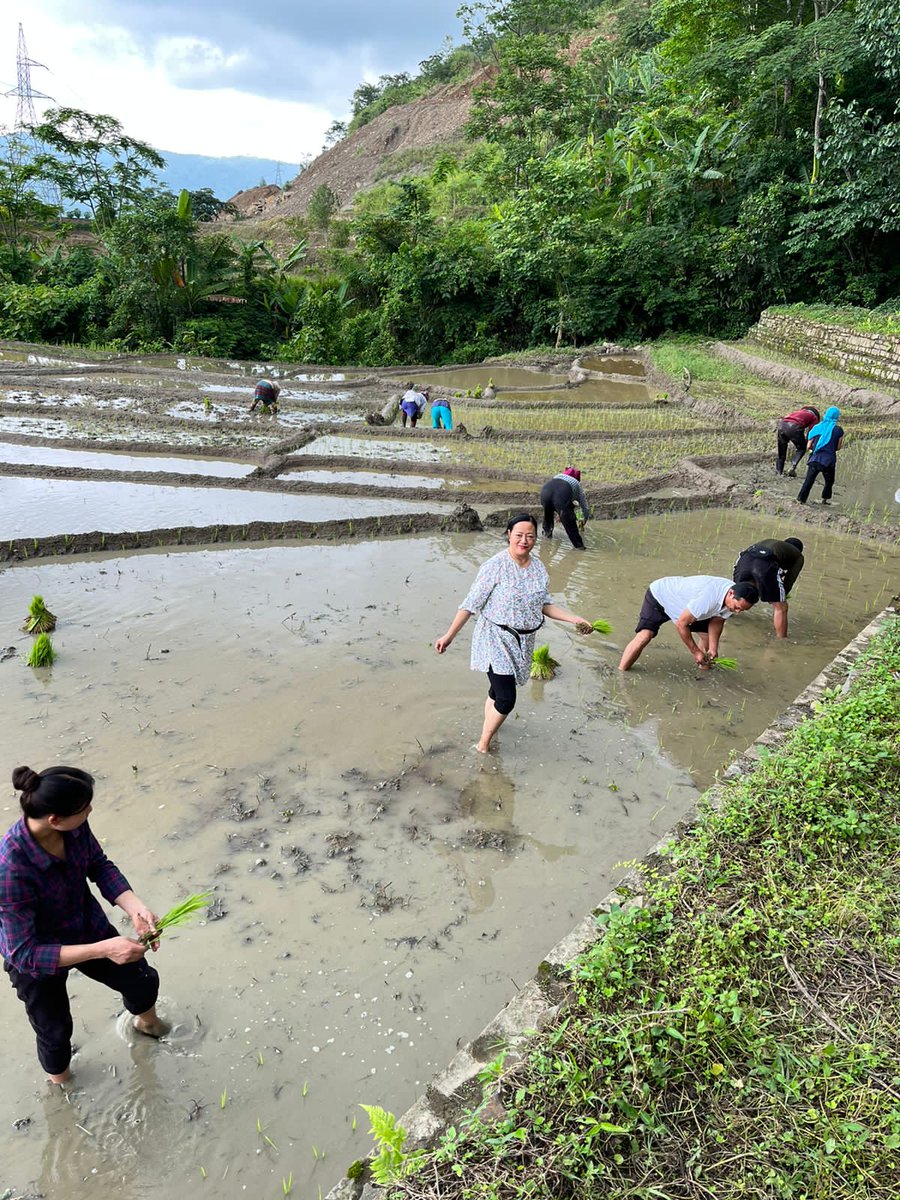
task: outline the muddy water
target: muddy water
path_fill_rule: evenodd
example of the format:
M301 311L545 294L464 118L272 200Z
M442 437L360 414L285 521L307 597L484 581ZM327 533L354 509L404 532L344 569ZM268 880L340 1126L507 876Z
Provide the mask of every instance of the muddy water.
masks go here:
M218 1196L275 1195L289 1171L304 1198L334 1183L348 1162L369 1148L358 1101L384 1103L401 1112L464 1037L476 1032L606 887L617 859L633 856L673 820L695 795L688 776L658 755L652 731L627 728L613 717L594 680L595 662L556 638L564 673L556 684L526 687L495 759L471 753L484 685L468 668L468 638L439 660L429 645L498 539L481 535L354 545L75 560L0 573L0 611L13 615L7 637L25 650L15 627L33 592L42 593L59 617L53 671L34 673L17 656L0 664L4 763L76 761L98 774L94 828L143 896L162 909L199 887L214 886L222 917L173 936L158 956L165 1010L177 1028L168 1043L125 1044L116 1028L116 999L73 975L79 1056L71 1105L43 1088L19 1005L9 988L0 987L0 1024L15 1034L5 1042L6 1076L18 1082L0 1093L0 1126L28 1118L31 1122L4 1142L3 1184L72 1200L184 1195L205 1168ZM3 819L13 821L12 798L5 789Z
M180 400L166 409L164 415L170 418L195 422L212 422L223 420L230 422L261 424L272 427L285 426L294 427L317 422L340 423L360 422L363 418L362 410L355 412L332 412L306 411L280 406L277 414L265 413L259 410L251 413L247 406L225 404L212 402L208 407L202 402L191 400Z
M613 621L612 636L580 638L551 623L545 635L562 666L558 680L527 686L490 759L468 751L478 727L484 682L468 670L469 631L439 660L430 649L481 562L499 547L496 533L336 546L113 556L11 568L0 574L0 610L8 615L8 641L25 650L17 619L37 591L59 617L53 670L32 672L17 655L1 663L0 722L7 765L74 761L99 777L92 825L142 896L162 909L192 890L215 887L218 918L174 934L156 958L173 1035L165 1044L123 1041L114 998L73 974L78 1054L71 1104L43 1088L17 1000L0 987L0 1024L16 1034L6 1042L8 1087L0 1093L0 1126L30 1120L6 1140L3 1184L71 1200L182 1195L205 1171L220 1197L275 1194L290 1171L301 1197L331 1186L351 1159L367 1151L360 1100L402 1111L463 1039L476 1034L553 943L606 891L618 861L639 855L690 803L699 785L769 722L865 620L896 573L897 558L841 537L803 530L809 560L791 607L791 638L776 645L765 609L729 621L722 646L742 664L739 673L699 675L670 629L664 629L629 677L614 668L648 580L664 572L728 571L738 549L775 531L769 522L737 514L704 512L589 524L587 555L556 541L541 544L554 595L585 615ZM15 816L8 791L4 818Z
M534 387L538 388L542 385L567 383L567 374L553 374L521 367L480 366L478 367L459 367L416 375L415 380L417 386L432 384L444 387L464 389L479 386L486 387L491 379L497 388L510 387Z
M197 526L242 524L254 521L277 521L298 520L316 522L423 511L423 504L404 500L352 499L198 487L173 487L144 484L0 477L0 539L47 536L95 531L116 532ZM448 511L451 505L429 502L429 511Z
M266 447L280 440L283 434L273 424L251 432L216 430L215 425L177 428L157 428L134 425L104 425L97 421L52 418L10 417L0 415L0 436L14 434L44 440L67 439L99 443L128 441L158 446L173 445L200 445L220 448L225 452Z
M606 373L642 376L646 373L644 366L640 359L613 355L603 355L583 358L580 361L582 366L587 370Z
M613 403L644 403L650 401L656 393L651 393L646 384L637 381L631 382L608 380L589 379L579 385L573 392L574 398L584 401L595 401Z
M846 515L880 524L894 524L900 522L900 507L893 498L900 482L900 439L851 440L839 453L831 508L839 515ZM788 500L795 500L806 472L802 463L796 478L774 476L774 451L772 461L768 468L728 468L726 472L746 485L763 488ZM821 475L813 486L809 503L819 504L822 492Z
M56 449L42 446L29 446L0 442L0 462L124 471L138 471L193 474L221 477L243 477L255 470L255 465L215 459L193 459L185 457L164 457Z
M433 462L449 459L450 449L424 440L403 440L401 436L394 439L354 438L324 435L293 451L294 455L331 456L351 457L363 459L385 459L403 462Z
M534 489L532 482L439 478L432 476L401 474L382 472L308 470L285 472L277 477L286 481L300 481L331 484L339 491L341 485L354 484L376 487L444 489L462 489L502 493L517 493Z

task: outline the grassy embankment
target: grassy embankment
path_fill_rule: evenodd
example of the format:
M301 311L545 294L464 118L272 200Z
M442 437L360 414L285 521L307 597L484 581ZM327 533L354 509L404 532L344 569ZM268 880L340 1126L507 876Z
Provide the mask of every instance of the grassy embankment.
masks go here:
M822 304L800 304L770 306L769 311L784 314L802 319L825 324L840 326L864 333L872 333L897 336L900 332L900 309L894 304L873 310L851 306L837 306Z
M698 823L669 853L666 870L645 877L643 901L605 916L605 935L574 970L575 996L553 1029L537 1036L524 1060L507 1071L496 1065L485 1076L499 1076L500 1121L474 1118L424 1161L416 1173L387 1187L391 1200L433 1197L472 1200L529 1197L671 1200L752 1197L786 1200L893 1200L900 1190L900 646L900 619L893 618L858 665L848 694L835 689L752 774L726 784L717 807L703 806Z

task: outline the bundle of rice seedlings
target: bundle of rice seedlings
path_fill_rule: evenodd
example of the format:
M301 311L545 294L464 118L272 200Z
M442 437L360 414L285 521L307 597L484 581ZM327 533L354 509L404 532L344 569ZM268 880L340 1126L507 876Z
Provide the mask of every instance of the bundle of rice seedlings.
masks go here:
M730 671L736 671L738 668L738 664L735 659L726 657L717 657L712 660L712 665Z
M545 680L552 679L555 675L558 662L550 656L550 648L548 644L534 648L530 675L531 679Z
M27 665L34 667L47 667L53 664L55 654L50 637L45 633L40 633L35 640L27 660Z
M45 606L43 596L35 594L29 606L29 613L22 627L25 632L35 634L48 633L56 628L56 617Z
M157 920L155 930L141 936L140 940L146 944L156 941L163 932L186 923L202 908L206 905L213 892L209 890L202 893L191 895L170 910Z
M601 619L593 622L592 625L592 629L596 632L603 634L610 634L612 631L612 627L610 623Z

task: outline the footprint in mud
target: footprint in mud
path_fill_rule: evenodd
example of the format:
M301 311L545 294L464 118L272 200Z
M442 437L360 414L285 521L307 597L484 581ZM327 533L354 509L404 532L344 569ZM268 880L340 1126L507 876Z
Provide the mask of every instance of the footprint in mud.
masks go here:
M175 1053L190 1053L201 1041L205 1032L198 1016L181 1008L176 1002L167 997L161 996L158 1001L159 1017L169 1026L169 1030L162 1038L158 1039L158 1044ZM130 1046L150 1045L156 1040L138 1032L133 1025L133 1015L127 1011L123 1011L117 1018L116 1029L120 1038Z

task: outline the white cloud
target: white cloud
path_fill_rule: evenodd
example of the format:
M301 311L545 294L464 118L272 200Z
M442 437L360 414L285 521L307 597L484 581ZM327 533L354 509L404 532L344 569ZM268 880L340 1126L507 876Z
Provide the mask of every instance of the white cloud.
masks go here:
M377 61L372 47L363 40L347 42L354 35L347 22L313 52L303 53L304 20L298 8L292 28L259 21L252 46L218 45L215 29L207 38L173 28L126 28L129 7L88 0L81 8L52 0L5 0L0 11L0 92L15 87L18 22L24 22L30 56L50 69L32 68L32 89L48 93L56 104L113 115L129 134L162 150L211 155L249 155L293 162L321 150L324 132L336 117L345 117L349 95L362 78L404 68L401 61ZM13 126L16 97L0 97L0 124ZM241 16L252 29L254 17L241 3ZM48 102L35 101L38 116ZM425 44L422 56L437 47ZM451 13L456 0L446 0Z

